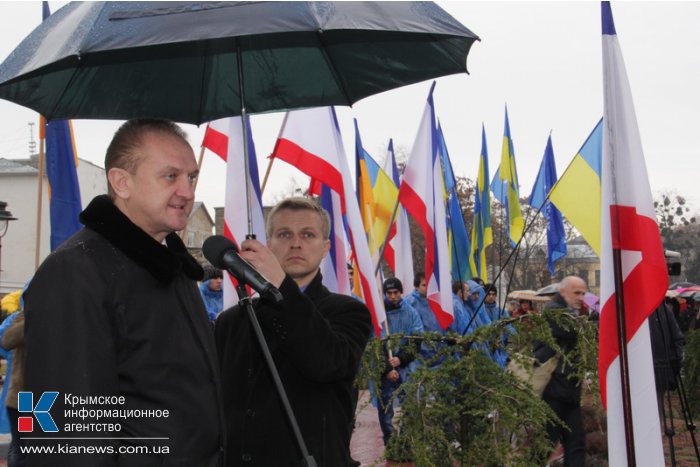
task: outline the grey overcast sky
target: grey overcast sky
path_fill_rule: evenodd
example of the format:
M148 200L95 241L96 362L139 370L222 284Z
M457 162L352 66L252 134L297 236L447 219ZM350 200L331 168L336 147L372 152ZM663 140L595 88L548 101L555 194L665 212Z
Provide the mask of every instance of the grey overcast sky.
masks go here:
M435 93L436 113L441 121L456 175L474 177L478 167L482 121L486 128L491 176L499 165L504 121L504 105L508 106L522 196L530 193L550 130L559 174L563 172L603 112L600 9L599 2L522 2L438 2L442 7L483 39L473 46L467 62L470 74L438 78ZM687 197L693 210L700 211L700 148L698 144L700 120L700 35L696 32L700 14L700 2L612 2L613 13L633 95L653 194L672 189ZM410 151L431 82L424 82L364 99L351 108L337 108L347 154L352 158L354 141L352 118L357 118L365 147L381 164L389 138L394 138L395 146ZM0 2L0 61L41 22L41 2ZM35 112L0 99L0 158L27 158L30 122L38 122ZM102 166L106 145L120 122L83 120L73 123L79 156ZM225 172L222 160L207 152L196 196L210 208L223 205ZM261 175L267 167L266 157L272 149L283 117L278 113L251 117ZM305 187L307 180L283 162L275 162L264 202L269 204L290 190L294 182ZM185 126L197 154L204 127ZM65 3L50 2L53 12Z

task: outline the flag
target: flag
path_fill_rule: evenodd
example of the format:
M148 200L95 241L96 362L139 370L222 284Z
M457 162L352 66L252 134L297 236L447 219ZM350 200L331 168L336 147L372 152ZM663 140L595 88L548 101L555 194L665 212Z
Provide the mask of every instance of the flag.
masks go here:
M547 195L557 180L556 167L553 151L551 134L548 139L543 157L537 177L528 203L534 208L540 210L547 222L547 237L548 267L551 275L555 275L554 262L566 255L567 251L566 244L566 236L561 212L547 199Z
M488 283L488 271L485 252L486 248L492 244L493 240L490 215L489 173L488 162L488 156L484 126L482 124L482 143L480 160L475 191L474 213L471 234L471 246L470 263L473 276L478 276Z
M346 155L333 108L323 107L289 112L286 121L274 148L272 156L291 164L314 179L321 182L340 195L341 208L348 227L350 245L356 261L355 275L359 277L363 298L369 310L377 336L381 335L381 325L386 319L383 301L374 274L374 270L362 222L360 211L354 191Z
M550 192L550 200L581 234L594 251L600 258L601 210L601 204L600 200L601 192L601 148L603 119L601 118L565 171ZM585 196L585 202L582 202L582 196Z
M354 119L355 133L356 177L356 186L357 198L364 227L373 263L377 263L376 256L381 240L375 238L374 231L375 209L374 195L370 178L365 158L369 158L362 145L358 124L356 119Z
M391 170L396 171L396 180L398 180L398 174L395 165L383 168L368 154L366 154L365 160L368 172L372 185L375 206L374 207L375 216L374 223L374 236L378 249L387 239L387 234L390 229L391 218L398 200L398 192L399 182L394 180ZM390 150L393 162L393 146ZM388 153L385 159L385 166L389 155ZM399 213L397 210L397 217Z
M634 438L634 449L637 465L665 465L657 403L650 336L647 318L663 300L669 282L663 248L658 227L630 88L609 2L602 2L602 27L604 114L602 142L601 299L603 305L600 320L599 355L599 375L603 401L607 408L609 459L610 465L628 465L623 418L622 393L617 325L617 294L623 293L624 311L629 369L629 386ZM618 253L621 262L618 280L623 290L615 288L614 257Z
M519 193L518 180L513 143L511 136L509 124L508 113L506 107L505 116L504 133L501 160L500 166L497 172L500 183L496 183L492 182L492 189L499 200L506 208L506 215L508 219L507 228L507 232L512 244L515 245L522 237L524 226L519 199Z
M404 172L399 192L399 200L419 225L423 233L425 242L425 272L428 302L440 326L445 329L451 324L454 318L450 275L446 225L446 215L443 198L443 183L442 171L438 154L438 139L432 94L435 86L434 82L430 90L426 105L412 150Z
M320 205L329 213L330 221L330 246L329 253L323 259L321 265L321 271L324 285L332 292L346 295L350 295L352 291L349 283L349 279L347 267L347 262L345 226L343 220L340 199L341 196L323 184L321 188Z
M402 284L412 284L414 279L412 248L410 228L406 211L400 204L396 211L395 221L391 226L386 247L384 253L384 257L395 276L401 280ZM394 187L395 193L394 203L398 203L398 190L400 185L400 181L393 148L393 142L390 138L387 154L384 161L383 172L388 175L390 174L390 181Z
M256 153L252 135L252 129L248 118L249 175L247 177L245 168L241 117L230 117L211 122L206 129L202 145L218 155L227 162L226 167L226 182L224 216L224 235L239 246L248 234L247 215L247 200L250 199L253 233L258 241L265 244L266 240L264 219L259 181ZM228 275L229 280L224 281L224 310L238 302L238 296L235 290L235 284L232 276Z
M456 182L453 171L443 132L438 121L438 148L443 170L444 183L449 205L447 218L448 220L448 241L451 263L451 272L453 280L465 281L472 278L469 260L469 256L471 248L463 216L456 189Z
M71 122L67 120L56 120L45 123L43 116L40 120L40 138L45 138L45 149L46 173L49 185L50 215L50 249L54 250L82 227L79 218L82 208L77 170L78 162ZM42 16L44 21L51 15L48 2L44 1L42 5Z

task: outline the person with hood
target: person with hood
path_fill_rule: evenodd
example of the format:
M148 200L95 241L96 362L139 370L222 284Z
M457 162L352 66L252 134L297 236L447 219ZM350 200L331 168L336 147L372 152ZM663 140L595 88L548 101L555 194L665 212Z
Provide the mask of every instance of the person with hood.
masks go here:
M214 336L195 281L203 278L203 271L176 233L186 228L194 200L194 183L199 172L193 151L182 128L170 121L157 119L133 119L124 123L116 132L106 152L105 165L109 194L95 197L79 216L84 227L48 256L36 272L24 296L25 306L25 390L32 392L34 402L57 390L51 413L62 438L60 444L48 439L24 440L27 446L69 446L74 454L29 453L28 466L180 466L219 467L224 460L223 411ZM35 428L33 437L57 436ZM101 416L84 417L99 409L106 412Z
M475 322L477 328L491 324L491 320L484 307L485 291L481 285L472 280L467 280L466 283L468 287L469 291L468 299L464 301L465 307L468 313L469 320Z
M216 318L223 308L223 272L219 269L212 266L207 266L204 271L204 281L199 286L199 290L206 308L210 321L214 322Z
M380 427L382 432L384 444L387 445L394 431L393 424L394 411L392 398L394 394L406 380L410 371L410 366L418 350L418 346L411 343L407 339L402 339L400 344L386 347L387 360L380 382L380 400L377 408ZM403 288L401 281L397 278L387 278L383 284L384 300L387 319L388 335L401 334L407 336L417 336L424 332L423 324L417 311L402 298ZM383 323L382 337L386 337L387 331Z

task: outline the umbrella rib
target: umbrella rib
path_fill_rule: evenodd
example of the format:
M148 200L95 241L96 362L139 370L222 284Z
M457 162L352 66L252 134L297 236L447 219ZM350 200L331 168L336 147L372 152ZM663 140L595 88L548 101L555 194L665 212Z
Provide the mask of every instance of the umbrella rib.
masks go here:
M205 81L207 65L207 56L208 42L204 40L204 50L202 56L202 72L200 82L199 107L197 117L197 125L203 122L203 114L205 94Z
M352 100L349 95L346 87L340 76L337 72L335 63L331 57L327 52L326 48L326 44L322 37L324 33L323 29L318 29L316 35L318 39L321 46L320 49L327 62L330 66L330 70L336 82L341 89L343 94L347 100L347 105L352 107Z
M50 113L50 115L43 115L48 120L46 121L53 120L53 116L66 93L69 88L70 88L76 77L76 76L81 69L84 62L79 53L76 57L78 61L78 65L74 69L68 82L66 86L64 86L57 100L56 100Z

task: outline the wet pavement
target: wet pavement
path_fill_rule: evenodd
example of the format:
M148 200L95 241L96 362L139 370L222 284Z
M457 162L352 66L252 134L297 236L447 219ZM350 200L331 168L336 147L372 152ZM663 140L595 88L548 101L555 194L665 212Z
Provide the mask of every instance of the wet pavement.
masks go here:
M370 400L368 391L364 390L360 393L356 415L355 429L351 439L350 448L353 459L360 462L362 466L412 466L412 463L399 463L390 461L388 462L382 459L384 452L384 447L376 409L372 404Z

